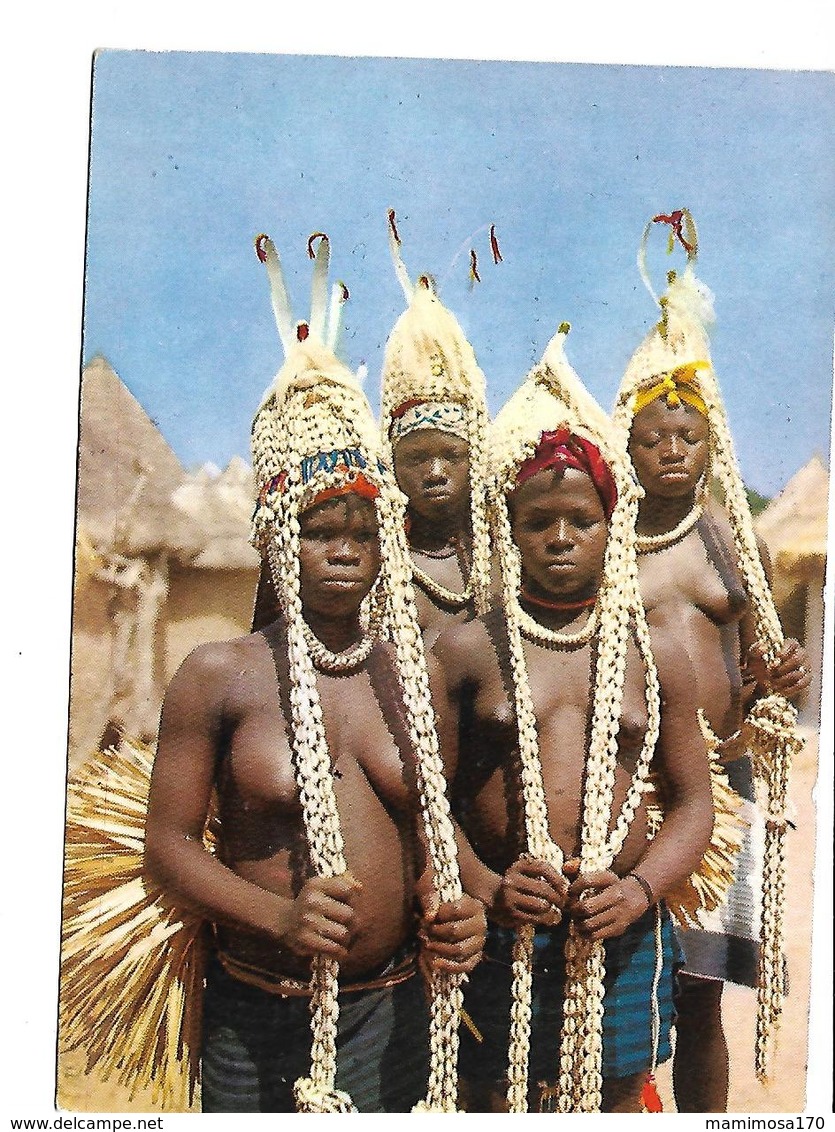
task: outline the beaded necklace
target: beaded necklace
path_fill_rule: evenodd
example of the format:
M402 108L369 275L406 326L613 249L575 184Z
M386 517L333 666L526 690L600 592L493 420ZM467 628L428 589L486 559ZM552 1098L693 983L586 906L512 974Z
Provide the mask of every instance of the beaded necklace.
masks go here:
M654 535L644 535L636 534L636 549L639 554L652 553L669 547L682 540L693 528L702 516L704 508L702 502L697 502L678 524L669 531Z
M517 599L515 613L523 636L535 643L557 650L569 650L582 647L591 641L599 627L599 617L597 605L591 612L584 624L576 631L572 633L548 628L535 619L522 608Z
M472 600L473 592L471 576L468 580L463 591L457 592L444 586L419 567L412 558L413 579L427 595L430 599L456 610L462 609ZM445 559L457 554L463 575L470 573L460 542L456 536L450 543L449 551L445 547L443 552L427 551L423 549L410 548L411 552L435 559Z
M332 675L344 675L357 670L362 666L369 656L376 639L374 634L365 635L345 650L338 652L331 652L313 632L307 622L302 619L301 624L302 632L314 665L321 672Z
M588 608L596 604L597 600L597 596L572 602L566 602L550 601L534 595L522 588L520 592L521 598L528 603L539 607L545 609L556 611L561 611L576 610L584 608Z

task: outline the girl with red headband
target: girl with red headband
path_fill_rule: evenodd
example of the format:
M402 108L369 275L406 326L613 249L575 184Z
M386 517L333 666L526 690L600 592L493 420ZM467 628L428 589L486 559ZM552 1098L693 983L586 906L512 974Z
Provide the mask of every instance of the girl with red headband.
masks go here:
M453 806L468 843L461 848L462 876L468 891L483 899L490 922L484 960L471 976L463 1004L473 1027L462 1035L460 1070L464 1094L471 1111L637 1111L648 1072L669 1054L675 948L663 896L697 866L710 836L712 809L704 747L689 700L688 673L661 650L654 656L636 585L634 522L639 493L604 415L581 385L563 356L564 327L525 383L499 414L492 429L489 503L502 572L503 609L443 632L433 649L446 679L435 700L451 776ZM662 830L649 842L645 790L651 764L665 775L667 810Z

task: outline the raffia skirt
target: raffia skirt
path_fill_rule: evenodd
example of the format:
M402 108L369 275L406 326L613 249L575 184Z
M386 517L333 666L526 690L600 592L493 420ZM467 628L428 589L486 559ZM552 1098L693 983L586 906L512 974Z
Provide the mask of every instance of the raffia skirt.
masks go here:
M747 824L738 859L735 879L725 902L714 911L700 916L704 927L700 929L677 926L676 933L685 957L683 972L690 975L754 987L757 983L765 829L764 817L755 803L750 757L744 756L726 765L729 783L744 801L739 815Z

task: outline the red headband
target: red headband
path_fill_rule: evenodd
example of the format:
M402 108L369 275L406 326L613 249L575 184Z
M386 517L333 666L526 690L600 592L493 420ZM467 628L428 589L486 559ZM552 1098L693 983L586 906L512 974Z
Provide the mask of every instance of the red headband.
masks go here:
M588 474L601 500L607 520L611 518L617 501L617 487L608 465L594 444L575 434L564 426L554 431L546 431L542 433L534 455L522 463L516 475L516 486L520 485L537 473L546 469L570 467Z
M356 494L373 502L380 494L379 488L362 473L351 474L343 484L323 489L315 494L307 506L310 507L328 500L348 494Z
M337 465L337 469L347 475L343 483L323 489L315 494L310 501L305 504L306 508L333 498L347 494L354 493L373 501L380 495L379 488L362 473L349 468L344 464ZM285 492L287 480L287 471L282 471L262 485L258 497L258 504L263 507L271 491Z

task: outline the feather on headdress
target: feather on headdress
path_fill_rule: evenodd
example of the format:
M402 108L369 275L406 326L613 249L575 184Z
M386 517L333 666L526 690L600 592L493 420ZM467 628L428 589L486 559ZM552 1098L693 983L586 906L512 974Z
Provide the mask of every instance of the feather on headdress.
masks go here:
M783 633L757 545L751 513L719 385L709 354L708 330L713 321L713 297L693 272L699 247L694 220L686 209L656 217L646 226L639 251L639 268L650 293L661 309L661 317L631 359L618 392L613 417L623 444L627 444L640 392L670 375L684 377L702 400L710 431L710 469L722 488L738 563L754 617L757 642L764 646L767 663L775 659L783 642ZM754 771L765 791L767 812L755 1067L759 1079L766 1079L776 1028L782 1008L784 883L787 788L791 760L803 744L796 731L796 710L782 697L773 694L754 702L743 728L752 746ZM646 241L654 223L671 224L674 233L684 217L690 237L682 242L688 259L682 275L671 274L666 294L657 297L649 281L644 260Z
M308 330L287 343L285 363L261 403L252 428L253 461L259 492L253 523L253 540L268 560L286 622L290 673L294 760L311 862L320 875L337 875L346 870L341 827L314 668L335 672L363 662L375 637L385 635L392 641L415 759L423 826L439 900L446 903L461 896L455 839L445 792L444 767L439 753L422 639L418 625L405 532L405 502L383 457L379 432L358 381L332 354L333 332L322 342L323 322L312 313ZM367 637L346 654L332 655L317 641L304 620L299 581L299 516L317 495L338 485L361 485L376 508L382 564L379 579L369 598ZM337 963L319 955L313 961L313 1039L310 1075L296 1082L295 1093L299 1111L352 1111L351 1098L336 1089ZM431 984L431 1070L428 1094L418 1107L427 1111L454 1111L457 1106L457 1032L462 1000L461 977L436 972ZM260 236L274 294L283 295L271 242ZM313 284L320 301L326 290L321 279ZM327 238L319 234L319 254Z
M381 418L382 440L386 462L393 463L392 428L401 407L415 403L452 403L463 408L463 423L453 426L469 443L471 518L473 557L467 595L472 597L477 613L484 612L489 605L490 573L489 534L485 511L484 488L486 476L486 434L487 428L486 383L472 348L457 319L440 301L428 276L423 274L413 285L402 260L400 239L395 223L394 210L389 211L389 242L396 273L408 305L389 335L384 356L381 396ZM427 417L422 427L435 427Z
M586 390L565 357L564 341L569 327L563 324L526 380L497 415L490 432L491 477L489 483L489 502L501 567L519 741L527 852L562 867L562 852L550 837L538 742L538 732L525 659L524 636L556 648L575 648L597 638L591 734L585 772L581 840L581 870L607 869L620 850L642 797L659 728L660 696L648 630L638 592L633 526L640 492L623 449L607 415ZM520 469L536 454L542 434L564 429L587 442L606 461L617 488L598 599L583 629L570 637L540 627L520 606L522 559L513 539L507 497L515 488ZM557 1104L559 1111L600 1111L602 1082L600 1061L604 962L603 944L586 942L572 926L567 946L566 1019L561 1041ZM627 647L634 631L644 663L648 725L644 742L626 798L610 832L611 809ZM509 1110L526 1111L530 1011L529 980L534 932L528 927L519 930L514 953L513 1018L509 1056Z

